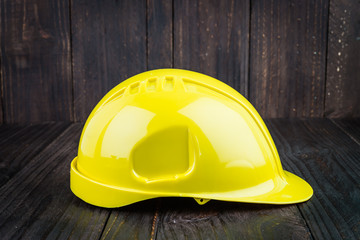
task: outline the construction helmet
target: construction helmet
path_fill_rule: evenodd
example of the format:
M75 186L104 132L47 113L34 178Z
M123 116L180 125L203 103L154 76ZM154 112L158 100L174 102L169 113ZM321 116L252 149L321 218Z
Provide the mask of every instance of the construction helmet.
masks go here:
M306 201L312 196L313 190L309 184L292 173L283 170L276 147L263 121L252 105L238 92L227 85L211 77L191 71L174 69L161 69L142 73L128 79L111 90L96 106L87 120L80 139L78 155L71 163L71 189L76 196L91 204L104 207L119 207L143 200L158 197L192 197L201 205L212 199L239 202L279 204L288 204Z

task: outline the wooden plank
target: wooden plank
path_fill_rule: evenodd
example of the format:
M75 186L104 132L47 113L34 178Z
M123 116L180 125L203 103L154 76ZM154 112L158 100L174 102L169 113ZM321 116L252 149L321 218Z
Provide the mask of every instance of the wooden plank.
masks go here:
M148 200L123 207L117 209L113 209L105 227L101 239L155 239L154 234L154 225L157 219L156 214L157 199L152 199Z
M38 239L51 238L98 239L101 233L108 216L109 210L92 206L83 202L79 199L70 191L69 182L70 163L76 155L82 125L75 124L71 126L39 154L32 159L27 166L20 171L11 179L6 184L0 188L0 235L2 239Z
M147 0L147 66L148 70L160 68L171 68L173 65L173 2L166 0Z
M360 199L360 168L359 164L360 154L360 150L359 145L340 129L327 119L309 120L305 121L297 120L277 120L268 121L269 127L282 159L284 168L304 178L314 188L314 195L307 203L298 205L301 212L315 239L360 239L360 207L359 203Z
M3 102L3 92L4 86L3 81L4 83L3 77L2 70L1 53L0 55L0 126L4 121L4 115L3 111L4 107ZM0 39L0 50L1 48L1 37ZM0 26L0 33L2 32L1 29L1 23ZM0 20L1 18L1 9L0 11Z
M49 124L41 124L19 127L21 126L8 126L8 130L0 132L0 186L4 185L7 181L28 164L29 161L40 152L69 126L69 124L63 123L53 123Z
M1 75L3 83L3 93L5 122L9 123L24 122L63 121L69 121L73 119L71 65L69 11L68 1L30 0L22 0L18 1L1 1L1 25L0 29L1 43Z
M248 58L249 36L250 5L248 0L235 1L229 0L224 1L188 0L174 0L174 67L197 71L214 77L228 84L237 90L245 96L248 94Z
M254 204L238 203L215 201L211 201L200 207L193 199L179 198L163 199L163 205L159 213L156 238L159 239L311 239L310 234L298 210L295 205L286 205L280 206L261 204Z
M359 82L360 70L360 10L360 2L356 0L344 0L338 1L330 0L330 6L329 27L328 40L327 75L326 88L325 115L328 117L360 117L360 86Z
M3 103L3 81L1 71L1 56L0 59L0 125L3 124L4 120L4 116L3 111L4 108Z
M360 145L360 119L358 118L354 119L333 119L332 121L340 128L345 132L356 142Z
M84 121L101 98L112 88L129 77L146 70L146 1L138 0L106 1L99 1L73 0L71 5L72 27L72 38L74 71L73 75L74 79L74 99L75 121Z
M326 52L326 40L328 13L328 0L304 1L273 0L273 1L261 0L252 2L250 52L250 101L259 112L262 117L323 117L324 99Z
M0 139L6 138L2 136L9 135L10 135L17 131L18 131L23 128L24 128L24 126L16 124L10 124L12 125L6 124L1 124L0 127Z
M46 239L74 239L95 240L99 239L101 232L102 232L110 213L111 210L92 206L74 197L71 202L67 203L66 210L58 220L56 220L56 224L46 236Z

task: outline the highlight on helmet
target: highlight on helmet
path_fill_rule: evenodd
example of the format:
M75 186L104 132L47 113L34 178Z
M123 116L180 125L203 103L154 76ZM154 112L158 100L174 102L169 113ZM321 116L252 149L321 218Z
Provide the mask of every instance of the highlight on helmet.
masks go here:
M71 189L76 196L93 205L104 207L119 207L147 199L159 197L190 197L195 199L200 205L210 200L217 200L252 203L283 204L299 203L307 200L314 194L311 186L299 177L287 171L283 170L277 150L269 132L262 119L252 105L240 94L229 86L211 77L191 71L175 69L159 69L138 74L121 83L106 94L93 110L86 122L79 143L78 156L71 162L70 183Z

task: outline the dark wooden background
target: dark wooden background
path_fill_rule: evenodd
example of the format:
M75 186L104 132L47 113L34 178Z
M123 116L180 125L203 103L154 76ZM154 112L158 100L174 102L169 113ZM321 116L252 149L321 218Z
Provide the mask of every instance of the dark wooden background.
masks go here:
M207 74L227 83L248 98L264 118L281 117L360 117L360 0L253 0L226 1L204 0L108 0L104 1L68 0L1 0L0 10L1 72L0 122L11 123L54 121L84 121L94 106L108 90L127 78L146 70L171 67L189 69Z

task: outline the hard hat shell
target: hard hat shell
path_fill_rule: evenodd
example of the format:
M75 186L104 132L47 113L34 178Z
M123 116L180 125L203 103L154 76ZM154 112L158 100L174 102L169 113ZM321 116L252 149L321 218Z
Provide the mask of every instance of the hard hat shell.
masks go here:
M195 198L200 205L211 199L229 201L256 203L285 204L297 203L308 200L314 194L311 186L302 179L291 173L283 170L276 147L263 121L252 105L239 93L227 85L211 77L191 71L174 69L161 69L142 73L128 79L114 88L99 102L90 115L84 127L80 141L78 155L71 164L71 189L78 197L91 204L104 207L119 207L150 198L175 196Z

